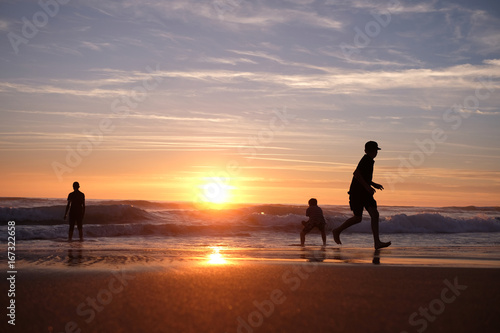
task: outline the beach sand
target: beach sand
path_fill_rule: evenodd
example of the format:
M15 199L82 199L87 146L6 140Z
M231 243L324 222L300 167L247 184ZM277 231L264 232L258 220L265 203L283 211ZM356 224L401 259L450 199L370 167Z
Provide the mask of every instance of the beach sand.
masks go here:
M364 264L339 264L298 261L274 261L240 260L212 264L199 260L189 261L173 260L168 264L152 266L81 267L25 268L18 272L16 280L16 326L6 325L5 315L2 332L246 332L480 332L498 332L500 325L500 268L475 268L399 266Z

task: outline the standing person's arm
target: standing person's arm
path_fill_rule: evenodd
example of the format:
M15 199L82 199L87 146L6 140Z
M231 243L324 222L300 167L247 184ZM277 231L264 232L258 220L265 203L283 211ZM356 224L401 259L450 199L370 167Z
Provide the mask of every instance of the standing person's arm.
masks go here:
M64 221L67 217L68 212L70 207L71 202L69 199L68 201L65 212L64 219Z
M82 210L82 218L84 217L85 213L85 196L83 195Z

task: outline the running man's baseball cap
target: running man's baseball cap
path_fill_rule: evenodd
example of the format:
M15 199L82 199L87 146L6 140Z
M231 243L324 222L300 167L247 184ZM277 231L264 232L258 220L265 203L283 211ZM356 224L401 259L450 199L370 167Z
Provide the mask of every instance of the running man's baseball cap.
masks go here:
M368 151L376 150L380 150L382 149L378 147L378 143L374 141L369 141L365 143L365 150Z

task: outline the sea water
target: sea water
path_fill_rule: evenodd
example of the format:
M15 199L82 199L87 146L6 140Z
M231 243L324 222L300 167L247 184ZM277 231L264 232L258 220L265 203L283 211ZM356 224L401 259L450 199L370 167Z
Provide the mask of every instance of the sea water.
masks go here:
M84 242L67 243L68 222L63 220L66 203L64 199L15 198L0 198L0 244L7 244L7 221L15 221L16 259L26 265L45 265L75 262L90 265L101 262L128 263L135 261L144 263L172 259L202 258L215 251L227 258L254 259L308 260L349 263L378 261L395 264L402 263L422 263L426 264L451 262L455 265L475 265L500 268L500 207L404 207L380 206L380 237L382 241L392 241L391 247L374 252L370 221L366 212L362 222L348 229L341 234L342 245L335 244L330 231L352 216L348 206L321 205L327 224L327 247L321 247L322 242L319 232L315 230L306 236L306 248L300 248L299 236L307 205L240 205L224 209L210 209L187 203L161 202L129 200L88 200L84 222ZM78 240L78 232L75 227L74 240Z

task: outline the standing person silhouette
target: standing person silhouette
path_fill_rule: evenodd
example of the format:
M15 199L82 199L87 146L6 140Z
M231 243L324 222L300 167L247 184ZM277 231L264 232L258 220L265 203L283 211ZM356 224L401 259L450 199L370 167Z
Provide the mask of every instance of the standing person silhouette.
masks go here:
M341 244L340 237L341 232L353 225L362 222L363 209L367 210L371 218L371 226L374 239L374 248L378 249L390 246L392 242L381 242L379 236L379 213L377 209L377 204L373 196L376 189L383 190L383 186L372 181L373 175L374 158L377 156L379 148L377 142L369 141L365 143L365 154L362 158L353 174L353 176L349 191L349 200L350 208L353 212L354 216L345 221L341 226L332 231L334 240L337 244Z
M83 219L85 212L85 197L84 193L80 192L79 189L80 186L78 182L74 182L73 187L74 191L69 194L67 200L68 202L66 208L64 219L66 219L69 211L69 230L68 241L72 241L72 239L75 223L76 222L79 234L80 241L83 241L83 234L82 225Z

